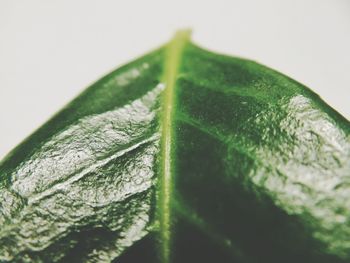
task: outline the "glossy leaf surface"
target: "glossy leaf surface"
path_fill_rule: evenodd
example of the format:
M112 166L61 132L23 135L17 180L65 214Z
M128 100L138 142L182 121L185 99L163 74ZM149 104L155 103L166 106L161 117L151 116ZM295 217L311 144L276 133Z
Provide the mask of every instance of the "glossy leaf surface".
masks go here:
M127 263L232 262L237 263L280 262L331 263L350 262L350 124L309 89L277 72L251 61L215 54L204 50L189 42L187 33L179 33L169 44L111 73L91 86L11 152L0 164L0 262L114 262Z

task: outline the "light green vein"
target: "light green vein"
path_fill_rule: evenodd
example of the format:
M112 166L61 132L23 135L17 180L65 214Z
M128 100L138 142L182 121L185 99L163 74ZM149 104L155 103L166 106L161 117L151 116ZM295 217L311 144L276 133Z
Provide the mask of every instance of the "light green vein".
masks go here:
M177 33L167 46L165 61L165 68L162 82L163 81L166 87L164 92L161 125L162 132L161 145L161 154L160 169L161 175L160 182L160 186L158 198L158 213L160 225L160 229L161 263L170 263L171 233L171 208L173 171L173 155L174 151L173 146L174 145L173 126L173 116L175 105L175 89L177 76L181 61L183 50L186 44L189 40L190 34L190 30L185 30L177 32Z

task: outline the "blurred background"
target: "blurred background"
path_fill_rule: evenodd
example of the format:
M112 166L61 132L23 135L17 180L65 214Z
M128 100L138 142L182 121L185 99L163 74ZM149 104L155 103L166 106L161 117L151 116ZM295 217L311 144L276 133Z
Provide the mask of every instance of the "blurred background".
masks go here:
M193 40L199 45L218 52L252 59L275 69L310 87L334 108L350 120L350 0L214 0L178 0L174 1L160 0L129 0L125 1L109 0L0 0L0 159L8 152L87 86L113 69L159 46L170 39L175 30L184 27L193 29Z

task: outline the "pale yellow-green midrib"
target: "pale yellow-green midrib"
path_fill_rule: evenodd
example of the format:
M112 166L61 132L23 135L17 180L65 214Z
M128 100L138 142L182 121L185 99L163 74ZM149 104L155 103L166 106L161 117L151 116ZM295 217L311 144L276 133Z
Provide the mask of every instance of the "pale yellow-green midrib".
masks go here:
M160 255L162 262L160 263L170 263L171 239L171 200L173 184L173 174L174 170L173 159L173 145L174 140L173 131L173 114L176 103L175 92L176 79L184 47L189 40L190 34L190 30L182 30L177 32L172 40L168 44L166 48L165 63L163 78L162 80L166 87L163 96L162 118L161 123L162 132L161 147L161 169L160 192L158 198L158 210L160 225Z

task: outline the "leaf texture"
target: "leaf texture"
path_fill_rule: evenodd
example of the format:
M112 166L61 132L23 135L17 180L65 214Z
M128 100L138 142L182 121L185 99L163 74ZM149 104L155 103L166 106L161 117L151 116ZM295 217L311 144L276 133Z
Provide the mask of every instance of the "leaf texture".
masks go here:
M252 61L220 55L204 50L189 42L189 32L180 32L168 44L112 72L87 89L10 153L0 164L0 262L93 262L144 263L215 262L252 263L267 262L350 263L350 124L309 89L285 76Z

